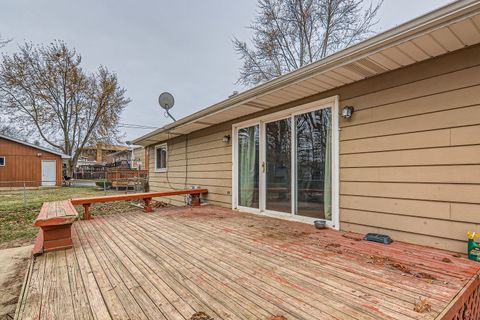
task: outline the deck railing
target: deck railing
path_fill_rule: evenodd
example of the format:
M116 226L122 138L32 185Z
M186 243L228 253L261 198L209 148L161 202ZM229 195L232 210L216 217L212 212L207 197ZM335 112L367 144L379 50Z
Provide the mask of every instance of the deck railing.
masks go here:
M471 279L452 301L447 307L444 312L437 317L437 319L442 320L475 320L480 319L480 272L475 277Z

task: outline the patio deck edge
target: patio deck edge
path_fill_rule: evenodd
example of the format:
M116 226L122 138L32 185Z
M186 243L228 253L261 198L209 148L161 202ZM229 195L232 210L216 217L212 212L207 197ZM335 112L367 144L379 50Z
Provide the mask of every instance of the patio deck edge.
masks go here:
M435 319L438 320L471 319L475 319L480 318L480 305L476 305L476 310L474 310L475 306L471 305L472 306L467 305L471 299L478 299L477 303L480 304L480 271L478 271L477 274L472 277L445 308ZM476 313L472 314L468 313L470 317L465 317L465 311L474 312ZM477 297L474 296L476 293Z
M33 268L35 260L35 256L31 255L27 269L19 296L16 307L15 311L14 320L18 320L20 315L20 309L24 306L26 301L25 300L27 290L31 277L33 273Z

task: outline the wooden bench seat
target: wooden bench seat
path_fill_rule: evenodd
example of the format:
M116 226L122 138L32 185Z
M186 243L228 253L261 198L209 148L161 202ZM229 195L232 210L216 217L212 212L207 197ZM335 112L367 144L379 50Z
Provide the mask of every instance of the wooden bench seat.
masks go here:
M78 214L71 202L68 200L63 201L47 202L43 204L39 214L35 221L34 225L41 228L40 229L35 242L33 254L36 255L51 251L68 248L72 247L71 226L74 221L78 218Z
M200 206L200 194L208 193L208 189L185 189L183 190L175 190L163 192L154 192L140 193L124 194L105 196L94 197L84 198L79 198L71 199L71 203L74 205L82 205L84 208L83 219L87 220L92 218L90 212L90 206L94 203L102 203L107 202L127 200L142 199L144 202L144 208L145 212L152 212L151 200L155 197L162 197L178 195L184 195L188 194L192 196L192 206Z

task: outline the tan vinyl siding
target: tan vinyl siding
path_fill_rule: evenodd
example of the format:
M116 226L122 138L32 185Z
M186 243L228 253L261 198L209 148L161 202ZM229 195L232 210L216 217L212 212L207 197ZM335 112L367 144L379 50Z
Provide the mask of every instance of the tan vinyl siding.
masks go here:
M351 120L340 119L340 217L342 229L360 232L378 232L391 234L395 239L458 251L466 252L466 231L480 231L480 45L465 49L307 98L247 117L240 117L237 122L335 95L340 95L340 108L349 104L355 107L355 112ZM190 134L188 138L188 170L187 187L196 184L210 189L209 202L223 206L231 207L231 144L225 144L221 138L226 134L231 134L231 121ZM179 137L168 141L169 154L168 169L170 187L166 181L166 174L153 173L153 148L150 152L151 186L153 190L166 190L172 187L181 188L185 187L185 137ZM184 203L181 197L171 199L172 203L179 204Z
M197 185L210 190L205 200L212 204L227 207L231 207L231 173L232 167L231 156L231 144L221 141L225 135L231 135L231 123L220 125L200 131L188 135L188 143L186 148L186 139L184 136L175 138L167 141L168 151L168 155L167 172L162 173L154 172L154 147L150 147L149 153L150 155L150 189L158 191L189 188L193 185ZM184 205L184 196L176 196L163 199L161 199L174 205Z
M396 239L463 252L466 252L466 231L480 230L480 51L478 46L474 48L409 67L413 80L389 88L346 99L341 96L342 105L355 105L354 117L350 120L341 120L340 147L340 216L342 229L360 232L377 232L388 233ZM424 79L419 78L427 67L439 75L426 74ZM365 82L375 83L375 78ZM395 78L396 71L389 74Z

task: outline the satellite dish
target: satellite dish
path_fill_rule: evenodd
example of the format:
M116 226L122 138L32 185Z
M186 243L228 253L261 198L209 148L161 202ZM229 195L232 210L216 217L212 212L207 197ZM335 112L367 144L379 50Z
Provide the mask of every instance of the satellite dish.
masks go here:
M158 99L158 101L161 107L167 111L173 107L175 101L173 95L168 92L165 92L161 93Z
M168 92L165 92L161 93L158 99L158 101L160 105L165 111L168 116L174 121L176 121L174 117L170 114L169 110L174 106L174 99L173 95Z

